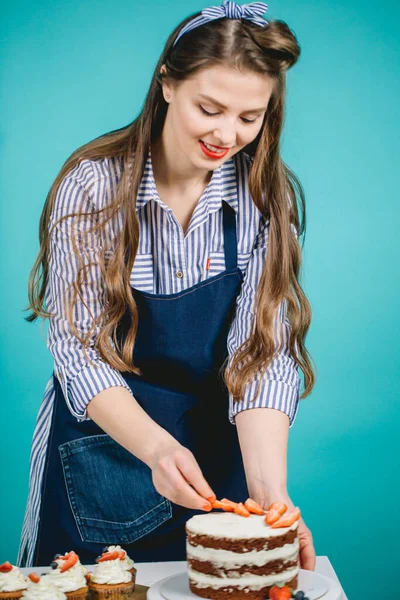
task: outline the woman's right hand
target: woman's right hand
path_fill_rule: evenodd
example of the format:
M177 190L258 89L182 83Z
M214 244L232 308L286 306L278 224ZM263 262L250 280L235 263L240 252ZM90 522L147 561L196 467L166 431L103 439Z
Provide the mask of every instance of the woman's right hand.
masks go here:
M158 452L152 459L150 466L152 473L153 483L157 491L173 503L192 509L210 511L212 508L211 504L216 498L215 494L205 479L199 466L192 452L175 440L170 444Z

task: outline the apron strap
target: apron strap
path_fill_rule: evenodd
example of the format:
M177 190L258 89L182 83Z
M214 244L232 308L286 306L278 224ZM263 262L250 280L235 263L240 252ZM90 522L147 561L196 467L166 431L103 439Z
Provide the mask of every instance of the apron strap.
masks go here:
M224 242L225 266L226 270L229 270L237 268L237 246L236 223L236 214L233 208L225 201L222 202L223 208L223 220Z

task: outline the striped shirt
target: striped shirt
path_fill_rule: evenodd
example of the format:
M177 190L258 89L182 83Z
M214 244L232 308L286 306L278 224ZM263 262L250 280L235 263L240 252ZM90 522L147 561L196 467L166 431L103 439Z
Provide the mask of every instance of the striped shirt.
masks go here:
M157 195L150 150L138 194L136 207L140 230L139 247L130 278L131 286L138 290L165 295L180 292L225 270L222 199L226 201L236 212L238 265L245 277L236 304L236 313L228 334L227 349L229 358L249 336L254 324L254 299L267 252L269 224L254 205L248 189L248 178L251 162L248 156L240 152L213 171L212 177L197 203L186 233L173 212ZM76 278L78 265L72 246L72 235L79 235L94 224L90 218L76 225L70 217L54 227L50 239L49 278L46 293L46 306L54 315L49 321L47 346L54 359L54 372L60 384L69 409L79 422L88 419L85 408L96 394L109 387L122 386L130 390L121 373L104 362L93 344L86 350L94 366L89 365L79 341L70 331L62 303L68 288ZM285 412L292 427L298 410L300 381L297 366L289 352L290 325L286 312L286 303L282 303L275 315L274 326L276 344L281 344L279 352L267 369L245 388L245 394L238 403L229 398L229 419L233 425L239 411L260 407L273 408ZM121 161L114 159L84 160L68 173L59 186L49 224L50 229L60 217L78 211L92 212L110 204L115 196L121 173ZM51 376L47 384L34 432L30 466L30 486L17 563L22 566L31 566L39 523L42 482L55 393ZM88 259L92 263L83 284L82 297L74 309L74 320L77 328L84 334L89 330L92 317L101 314L104 289L97 260L103 244L107 247L106 262L123 224L122 215L117 215L100 234L89 233L84 239ZM259 378L263 380L259 397L252 401Z

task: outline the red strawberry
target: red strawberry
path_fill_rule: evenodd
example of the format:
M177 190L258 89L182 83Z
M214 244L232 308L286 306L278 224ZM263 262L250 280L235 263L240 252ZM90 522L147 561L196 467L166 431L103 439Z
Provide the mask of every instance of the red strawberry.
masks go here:
M292 596L292 589L287 586L280 587L278 586L274 586L270 588L268 596L270 600L290 600Z
M119 551L113 551L111 552L107 552L102 554L97 560L97 562L102 562L110 560L115 560L120 558L120 554Z
M278 520L271 525L271 528L275 528L288 527L292 525L296 520L300 519L300 510L297 506L293 511L286 516L283 517Z
M266 515L265 519L264 519L267 524L270 525L271 525L280 519L280 513L276 510L269 510Z
M259 515L263 515L266 513L265 512L260 505L250 498L249 498L245 501L244 505L250 513L256 514Z
M223 500L219 501L220 500L215 500L212 504L212 508L216 509L220 509L225 511L228 512L234 512L234 506L231 505L234 504Z
M11 571L13 567L12 566L10 562L7 561L0 565L0 572L6 573L7 572Z
M271 510L276 510L282 516L287 510L287 505L283 503L279 502L274 502L268 507L268 511Z
M244 517L248 517L250 516L250 512L247 509L243 504L244 503L238 503L237 507L234 510L235 513L239 515Z
M63 559L64 561L60 568L60 572L62 573L68 570L74 566L78 561L78 555L76 555L73 551L67 554L69 555Z

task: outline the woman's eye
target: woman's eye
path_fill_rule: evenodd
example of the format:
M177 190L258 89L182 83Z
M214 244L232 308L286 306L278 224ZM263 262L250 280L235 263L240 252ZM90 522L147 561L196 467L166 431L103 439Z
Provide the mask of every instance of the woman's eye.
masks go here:
M215 116L219 113L211 113L206 110L200 105L199 106L203 113L209 116Z
M217 113L213 113L209 112L206 110L200 105L199 106L202 112L208 116L215 116L219 114ZM252 120L244 118L242 118L242 121L246 123L253 123L257 120L256 119Z

